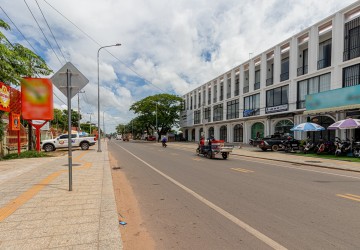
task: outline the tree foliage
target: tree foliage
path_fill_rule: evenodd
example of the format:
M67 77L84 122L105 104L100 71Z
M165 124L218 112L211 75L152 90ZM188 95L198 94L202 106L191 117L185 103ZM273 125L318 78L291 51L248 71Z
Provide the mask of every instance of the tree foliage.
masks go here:
M173 127L177 127L179 122L179 115L182 108L182 98L175 95L167 94L156 94L158 95L149 96L133 104L130 108L134 113L138 115L136 118L138 126L145 130L149 133L157 132L159 136L163 135L170 131Z
M9 41L5 35L0 31L0 81L5 83L9 85L12 84L16 86L20 86L20 81L22 77L40 75L49 75L52 71L47 65L45 61L39 56L27 48L17 43L13 44ZM10 30L10 26L4 21L0 18L0 29L5 30ZM0 142L3 137L4 125L1 119L0 120ZM0 110L0 118L4 112Z
M0 80L8 84L12 84L16 86L20 85L20 81L22 77L40 75L49 75L52 71L47 65L45 61L39 56L27 48L17 43L13 44L8 40L4 34L0 30ZM10 27L7 23L0 19L0 27L6 30L10 30Z

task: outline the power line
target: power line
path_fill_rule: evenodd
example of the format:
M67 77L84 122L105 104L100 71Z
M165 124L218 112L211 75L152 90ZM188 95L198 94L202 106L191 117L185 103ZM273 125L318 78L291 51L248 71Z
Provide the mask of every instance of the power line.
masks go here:
M54 35L44 15L37 0L35 0L36 3L45 21L45 22L47 25L52 35L54 40L55 40L55 44L56 43L59 50L61 54L65 61L66 63L67 61L57 41L57 40Z
M139 77L144 80L148 83L162 92L166 93L166 91L162 90L162 89L151 82L137 72L125 63L114 55L108 50L105 47L105 51L107 51L107 52L121 63ZM54 10L63 17L69 22L73 25L81 32L92 41L99 46L103 46L102 45L89 35L74 23L70 20L54 7L45 0L42 0L46 3Z
M61 65L63 65L55 51L50 43L41 27L38 22L30 8L26 1L27 0L24 0L25 3L32 16L37 24L43 35L45 39L54 53Z
M63 104L67 106L67 104L58 97L55 93L54 91L53 93L55 97L57 97L59 101L63 103Z
M7 17L17 30L22 36L33 50L35 52L36 52L35 48L34 48L24 35L12 20L2 7L0 6L1 9Z

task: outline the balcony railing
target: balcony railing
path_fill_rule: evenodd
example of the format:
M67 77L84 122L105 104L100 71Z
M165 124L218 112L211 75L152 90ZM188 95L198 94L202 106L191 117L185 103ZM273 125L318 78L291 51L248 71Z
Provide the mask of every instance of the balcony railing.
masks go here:
M239 89L236 89L234 92L234 96L238 96L239 94Z
M346 77L345 76L343 83L343 87L348 87L358 85L360 84L360 75L352 75L354 76Z
M308 73L308 65L304 65L306 66L301 67L300 66L297 70L297 76L300 76Z
M270 78L266 79L266 86L269 86L273 84L273 78Z
M289 79L289 72L285 72L281 74L280 75L280 81L284 81Z
M215 96L213 99L213 103L216 103L217 102L217 98Z
M304 109L305 107L305 100L301 100L303 101L297 101L297 109Z
M317 68L318 70L331 66L331 60L327 59L322 59L321 61L320 59L317 63Z
M256 82L254 85L254 90L260 89L260 82Z
M356 46L358 47L354 47L343 52L343 61L345 61L358 57L360 57L360 46Z
M249 86L245 86L244 88L243 86L243 93L248 93L249 91Z

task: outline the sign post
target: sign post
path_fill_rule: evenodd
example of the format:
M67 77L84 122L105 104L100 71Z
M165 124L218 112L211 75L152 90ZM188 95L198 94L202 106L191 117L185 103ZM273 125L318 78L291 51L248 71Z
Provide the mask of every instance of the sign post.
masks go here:
M67 97L68 115L68 158L69 180L69 191L72 191L72 155L71 120L71 100L76 94L79 91L86 85L89 81L74 65L69 62L67 62L60 70L53 75L51 79L54 85ZM72 91L72 88L76 88L78 91Z

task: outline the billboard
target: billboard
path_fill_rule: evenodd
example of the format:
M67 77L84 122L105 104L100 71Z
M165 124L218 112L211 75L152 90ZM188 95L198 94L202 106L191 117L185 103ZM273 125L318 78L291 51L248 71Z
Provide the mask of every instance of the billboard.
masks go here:
M7 85L1 82L0 83L0 110L8 112L10 111L10 86Z
M25 78L21 81L22 103L22 113L23 119L28 120L53 120L53 94L52 83L50 79L44 78Z

